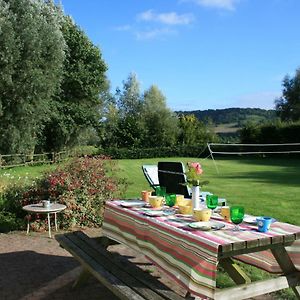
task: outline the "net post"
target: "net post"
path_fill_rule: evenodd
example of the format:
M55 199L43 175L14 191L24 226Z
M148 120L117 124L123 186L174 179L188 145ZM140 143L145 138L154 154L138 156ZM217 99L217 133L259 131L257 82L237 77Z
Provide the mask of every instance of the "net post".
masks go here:
M211 144L207 143L207 146L210 153L210 155L213 161L215 168L217 172L218 175L219 173L219 171L216 163L213 156L213 152L211 150L210 145Z

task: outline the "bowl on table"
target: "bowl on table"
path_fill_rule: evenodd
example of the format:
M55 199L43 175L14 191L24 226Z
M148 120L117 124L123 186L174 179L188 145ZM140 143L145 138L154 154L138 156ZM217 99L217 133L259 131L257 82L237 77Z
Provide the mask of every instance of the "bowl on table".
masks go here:
M192 204L192 200L190 199L185 198L181 197L179 199L177 195L176 200L175 206L176 204L178 207L181 206L191 206Z
M210 220L212 214L212 210L210 209L194 209L193 212L193 216L196 221L207 222Z
M179 213L185 215L191 215L193 211L193 210L191 205L178 205L179 209Z
M149 204L154 208L158 208L162 207L164 199L164 197L158 196L149 196Z

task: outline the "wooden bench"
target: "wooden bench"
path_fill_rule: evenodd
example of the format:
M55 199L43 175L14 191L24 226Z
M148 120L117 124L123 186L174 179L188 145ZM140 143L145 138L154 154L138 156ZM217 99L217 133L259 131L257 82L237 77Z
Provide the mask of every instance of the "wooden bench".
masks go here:
M115 294L119 299L138 300L146 299L157 300L163 300L167 299L180 300L187 299L177 294L148 273L144 271L131 262L127 260L119 254L110 252L106 249L110 244L117 243L104 237L101 237L97 239L89 237L80 231L77 231L54 236L61 246L70 253L82 265L83 271L74 286L78 286L85 281L88 275L93 275L105 286Z

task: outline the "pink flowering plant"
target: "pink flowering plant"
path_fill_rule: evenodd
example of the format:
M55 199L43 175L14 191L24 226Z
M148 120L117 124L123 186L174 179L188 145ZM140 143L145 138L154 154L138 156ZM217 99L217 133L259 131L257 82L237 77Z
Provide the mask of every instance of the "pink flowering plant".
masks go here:
M202 173L203 175L203 170L201 164L198 162L188 162L187 164L188 170L186 173L188 186L189 185L192 186L202 186L208 183L208 181L200 181Z
M23 192L18 199L20 203L20 212L22 206L34 203L38 203L45 199L66 205L66 209L62 213L57 215L61 228L65 229L69 229L73 227L100 227L102 223L105 201L122 197L126 190L128 185L127 179L120 178L119 169L115 162L108 157L102 156L96 156L92 157L85 157L75 158L65 163L60 165L53 171L46 174L31 187ZM48 225L46 215L36 214L27 216L31 219L30 224L32 230L37 231L42 231L47 230Z

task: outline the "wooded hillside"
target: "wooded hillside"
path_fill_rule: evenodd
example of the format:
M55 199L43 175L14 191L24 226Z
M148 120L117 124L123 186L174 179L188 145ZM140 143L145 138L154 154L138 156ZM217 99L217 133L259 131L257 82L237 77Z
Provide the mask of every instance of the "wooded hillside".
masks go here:
M216 109L188 111L178 111L175 113L184 115L189 114L194 114L198 119L203 121L208 118L212 120L215 125L231 123L236 123L235 127L240 127L244 125L244 124L248 122L261 123L272 120L276 119L276 114L275 110L268 110L256 108L228 108L226 109Z

